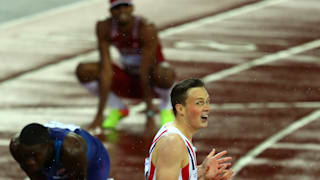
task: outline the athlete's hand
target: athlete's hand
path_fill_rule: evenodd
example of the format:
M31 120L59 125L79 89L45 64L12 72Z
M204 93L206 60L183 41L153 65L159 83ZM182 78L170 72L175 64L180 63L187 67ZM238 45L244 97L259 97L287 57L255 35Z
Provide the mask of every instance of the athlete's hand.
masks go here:
M102 127L101 127L103 119L103 115L97 114L94 119L92 123L89 125L88 130L92 135L96 135L101 133L102 131Z
M229 161L233 158L229 157L222 157L227 154L227 151L223 151L219 153L215 154L215 149L213 149L206 158L203 162L200 167L199 176L201 177L202 175L204 179L211 180L227 180L231 178L233 174L232 170L229 171L225 168L227 168L232 165L231 164Z
M231 168L229 169L225 169L221 175L216 179L214 180L229 180L233 177L234 173Z

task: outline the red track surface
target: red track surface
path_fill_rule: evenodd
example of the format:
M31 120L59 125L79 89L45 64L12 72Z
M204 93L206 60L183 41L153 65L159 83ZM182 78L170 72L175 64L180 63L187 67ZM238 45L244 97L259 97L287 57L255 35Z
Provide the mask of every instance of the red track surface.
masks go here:
M197 148L198 162L202 160L213 147L220 151L226 149L232 157L237 176L233 180L317 180L320 174L319 165L320 140L318 130L320 126L320 83L319 79L320 65L320 31L319 26L320 4L318 0L281 0L277 1L242 1L227 1L221 4L210 3L216 7L205 11L192 11L194 17L202 17L206 14L213 15L210 20L200 24L197 20L178 13L172 23L162 17L160 26L164 27L181 22L192 23L192 27L177 26L178 31L170 35L164 30L161 35L167 59L176 68L179 79L194 77L204 78L214 103L209 128L200 131L194 139L194 144ZM10 137L25 124L32 121L43 122L53 120L84 125L91 121L95 111L96 99L88 94L77 82L73 74L75 66L79 61L97 59L95 52L76 58L66 60L65 57L71 57L94 49L94 39L81 39L82 35L90 34L90 27L83 25L79 33L68 42L78 42L68 50L69 45L59 46L54 50L47 52L42 50L43 56L39 56L35 49L23 50L18 54L16 48L3 48L9 42L15 44L12 37L19 38L18 47L25 36L11 27L7 32L9 40L0 43L1 51L7 61L14 59L13 63L1 64L2 68L8 65L1 74L0 93L1 98L0 113L2 121L0 132L1 143L0 150L1 164L0 179L21 179L25 177L17 165L9 155L7 144ZM117 180L129 179L134 180L143 179L144 158L148 150L151 139L145 136L144 122L139 120L142 116L134 113L130 119L123 122L114 137L103 137L111 157L111 176ZM27 67L19 65L17 57L37 58L29 61ZM28 28L38 27L46 23L40 20L27 23ZM70 37L62 28L57 31L61 36ZM44 37L35 36L36 42L43 42ZM55 42L47 42L48 47L52 47ZM272 5L264 4L268 2L278 2ZM78 43L82 41L86 42L82 47ZM208 6L200 3L198 8ZM27 40L31 40L32 36L27 36ZM54 17L59 20L59 14ZM72 11L76 15L77 9ZM48 66L59 61L62 62Z

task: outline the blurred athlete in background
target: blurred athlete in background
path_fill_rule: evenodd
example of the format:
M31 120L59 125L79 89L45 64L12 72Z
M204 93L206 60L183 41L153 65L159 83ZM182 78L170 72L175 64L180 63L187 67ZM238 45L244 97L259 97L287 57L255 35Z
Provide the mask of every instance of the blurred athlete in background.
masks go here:
M158 110L160 110L161 125L174 120L172 109L169 98L171 88L175 80L175 73L168 63L165 61L155 25L149 22L143 17L133 15L134 7L131 0L110 0L110 10L111 16L105 20L97 22L96 27L96 34L98 41L98 45L100 56L100 61L91 63L80 63L76 70L76 74L81 84L99 97L99 101L96 115L90 127L91 128L101 127L113 129L118 124L119 120L128 115L128 106L122 102L122 98L141 99L146 103L147 108L146 112L147 120L151 121ZM115 46L120 54L120 65L116 65L111 59L110 50L111 45ZM159 106L155 107L152 103L152 99L156 97L160 98L161 102ZM103 117L106 103L110 109L109 115L105 118Z

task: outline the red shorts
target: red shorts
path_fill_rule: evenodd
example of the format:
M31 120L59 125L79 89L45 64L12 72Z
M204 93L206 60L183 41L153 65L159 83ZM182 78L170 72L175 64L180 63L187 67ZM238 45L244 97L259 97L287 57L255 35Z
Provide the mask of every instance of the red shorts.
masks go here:
M142 87L140 79L140 75L135 75L129 74L122 69L118 67L119 66L113 64L112 67L114 73L111 86L111 91L115 93L117 95L121 97L130 98L134 98L139 99L143 98L143 94Z
M114 73L112 82L111 87L111 91L113 92L117 95L121 97L130 98L134 98L139 99L143 98L143 93L142 89L143 89L141 84L140 75L130 74L125 71L114 64L112 64L112 68ZM161 51L161 46L158 46L158 50L157 48L158 53L157 60L157 64L158 64L165 61ZM153 95L157 96L157 94L153 92Z

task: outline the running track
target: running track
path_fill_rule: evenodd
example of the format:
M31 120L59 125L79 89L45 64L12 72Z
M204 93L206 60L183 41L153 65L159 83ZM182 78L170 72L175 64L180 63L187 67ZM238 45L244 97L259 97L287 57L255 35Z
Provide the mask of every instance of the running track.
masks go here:
M190 2L185 8L190 10L191 15L185 16L178 0L169 6L166 0L159 7L171 10L175 15L169 18L144 9L139 9L138 5L148 7L148 1L137 5L137 12L150 14L162 30L160 34L165 48L165 55L172 65L176 67L179 79L190 77L200 77L205 81L214 102L210 116L210 126L196 135L194 143L198 150L199 163L214 146L218 151L226 149L233 158L233 168L237 174L234 180L268 179L275 180L289 179L294 180L315 180L320 174L318 153L320 149L318 132L320 116L320 81L318 80L320 67L319 56L320 50L319 27L320 3L316 0L299 1L295 0L233 1L222 3L215 1L205 1L201 3ZM24 176L8 154L7 143L12 134L31 121L44 122L52 120L78 124L84 126L90 122L95 111L96 99L79 86L73 74L73 70L78 62L97 59L92 28L96 19L104 16L101 6L102 1L91 1L64 8L9 23L0 26L1 35L0 50L1 58L5 60L1 67L0 97L1 101L0 115L1 119L0 134L0 148L2 169L0 179L23 179ZM133 105L131 116L120 123L118 132L112 138L106 137L105 143L109 150L112 158L111 176L116 179L143 179L143 162L150 140L144 136L144 120L139 111L144 108L143 104ZM74 18L85 12L87 18L81 20L88 23L80 23ZM190 4L199 8L189 8ZM63 18L63 26L58 22ZM94 9L96 13L87 13ZM21 64L22 59L27 63Z

